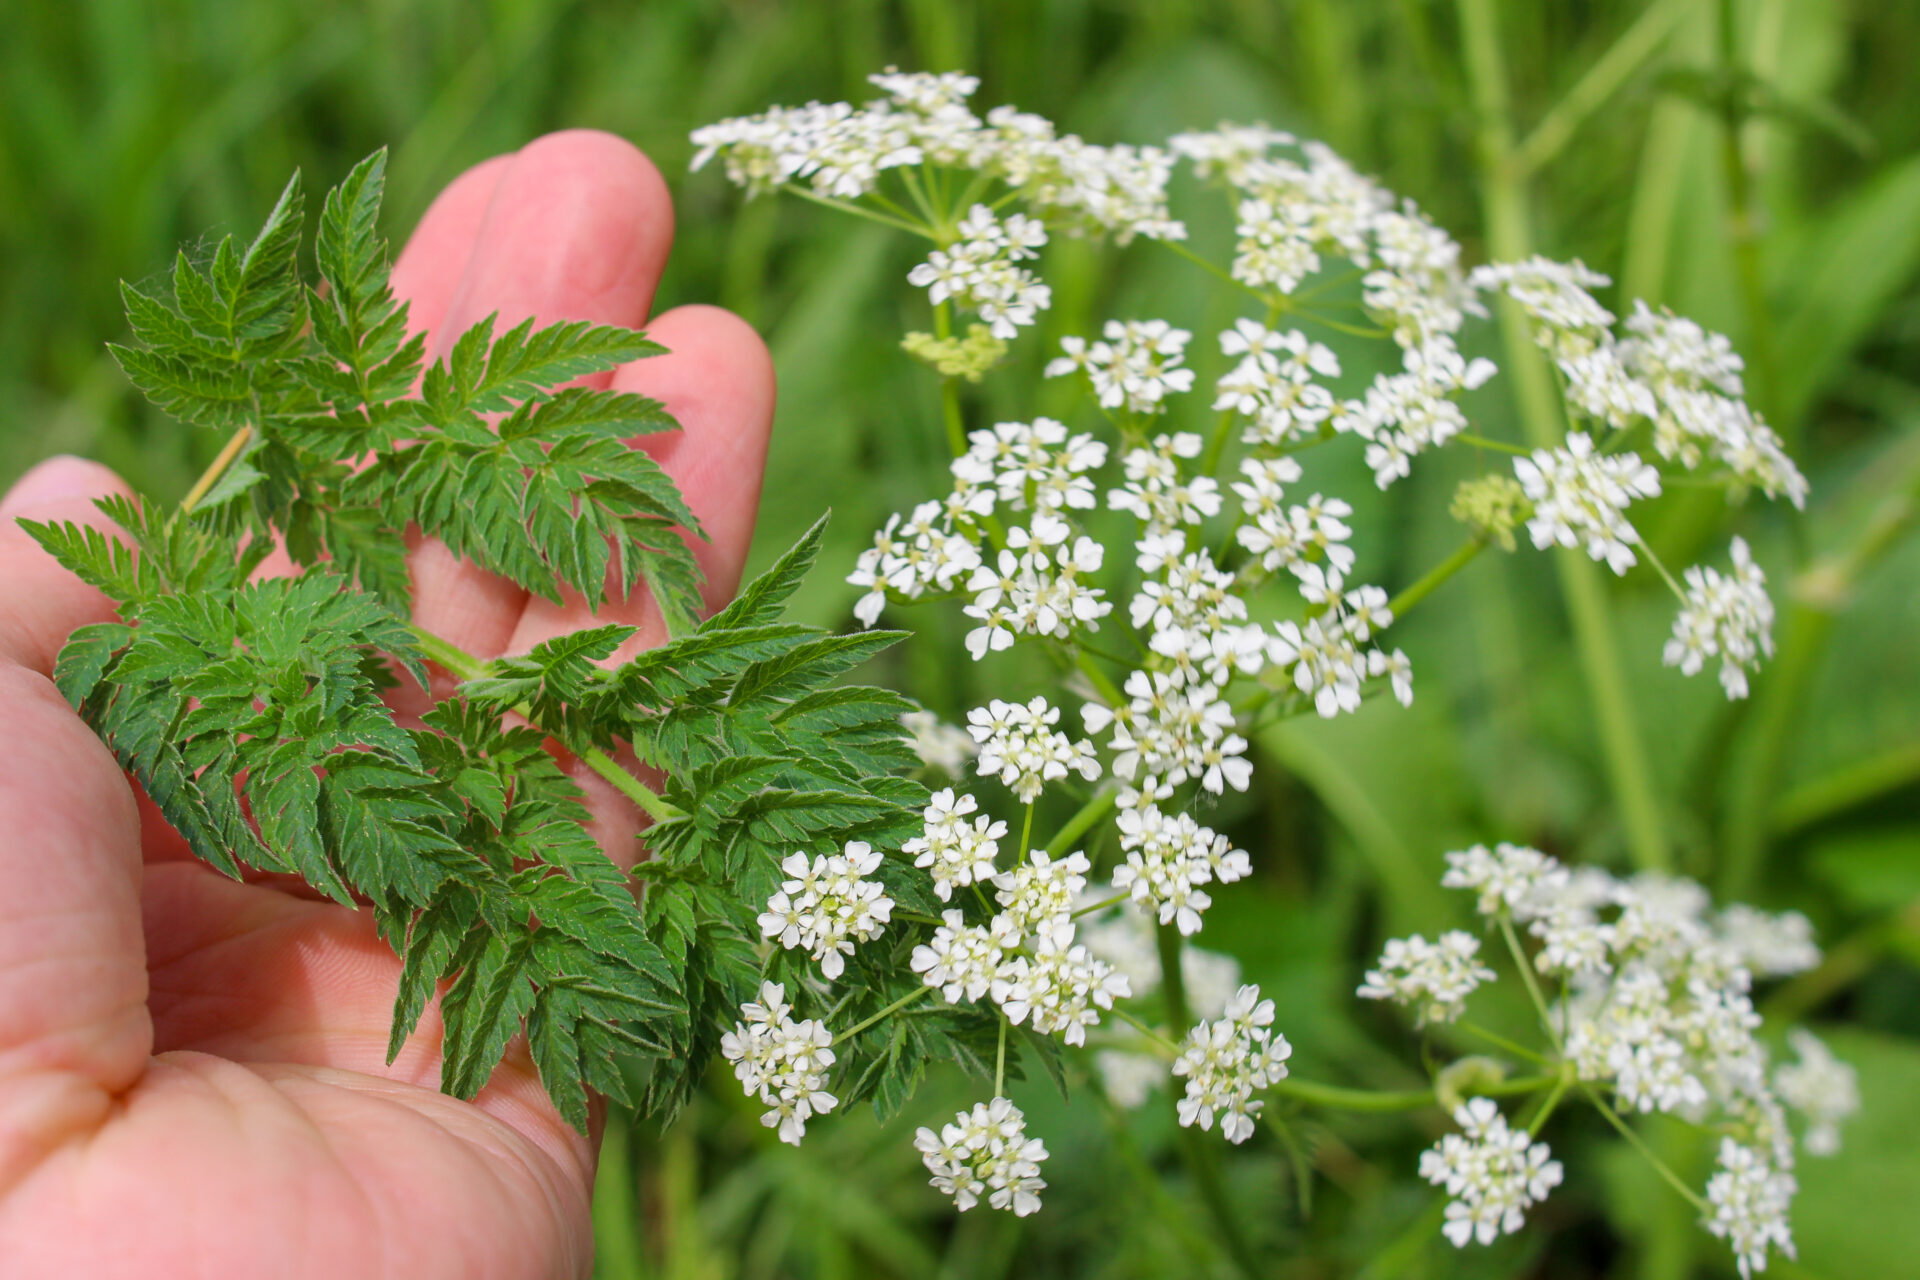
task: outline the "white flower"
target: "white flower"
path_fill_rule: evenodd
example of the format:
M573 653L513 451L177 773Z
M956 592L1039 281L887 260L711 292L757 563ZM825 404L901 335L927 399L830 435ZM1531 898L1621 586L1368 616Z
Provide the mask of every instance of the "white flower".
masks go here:
M1602 339L1615 319L1587 290L1609 285L1609 278L1591 270L1578 261L1563 264L1537 256L1522 263L1488 264L1475 269L1469 276L1470 286L1484 290L1500 288L1526 309L1539 327L1536 332L1540 344L1555 355L1564 356L1586 351Z
M759 1001L742 1005L745 1024L738 1023L720 1039L722 1056L735 1065L735 1074L749 1096L755 1096L770 1109L762 1117L767 1127L778 1127L780 1140L799 1146L809 1118L832 1110L838 1100L824 1088L826 1070L835 1062L831 1036L823 1023L814 1020L792 1021L783 985L763 982Z
M791 854L781 865L788 878L770 899L758 922L764 936L778 939L783 947L808 949L827 979L837 979L844 970L844 956L853 954L855 942L869 941L884 931L894 904L881 883L863 878L878 869L884 857L864 842L850 841L842 853L808 859L804 853Z
M1458 1248L1472 1240L1489 1245L1503 1233L1517 1232L1524 1224L1525 1211L1544 1200L1551 1189L1562 1181L1563 1171L1545 1143L1533 1143L1529 1131L1510 1129L1493 1100L1478 1096L1457 1107L1453 1117L1463 1132L1447 1135L1420 1156L1419 1173L1426 1181L1443 1187L1451 1198L1446 1208L1443 1234Z
M1043 848L1029 851L1028 861L1013 870L995 876L996 896L1017 934L1023 936L1039 934L1054 922L1070 916L1075 898L1085 886L1090 864L1084 853L1076 851L1062 858L1053 858Z
M1128 978L1074 940L1074 925L1058 916L1037 929L1032 958L1019 957L1004 965L991 989L996 1002L1015 1026L1030 1016L1033 1030L1043 1034L1060 1034L1068 1045L1084 1045L1086 1028L1099 1024L1098 1010L1111 1008L1113 1000L1131 995Z
M1252 873L1250 861L1243 851L1233 850L1225 837L1197 823L1188 813L1169 817L1155 805L1124 809L1117 820L1125 863L1114 871L1113 888L1128 892L1134 901L1156 909L1160 923L1176 923L1183 935L1191 935L1201 928L1201 914L1212 902L1201 886L1215 881L1232 882Z
M923 834L904 843L901 852L915 856L915 866L930 869L935 892L943 901L951 898L953 889L992 878L999 840L1006 834L1006 824L981 814L969 823L966 816L974 813L978 804L972 796L959 795L949 787L933 794L923 813Z
M1839 1124L1859 1110L1860 1102L1856 1070L1835 1056L1819 1038L1803 1028L1791 1029L1787 1038L1799 1061L1780 1065L1774 1074L1774 1085L1783 1103L1805 1116L1808 1122L1805 1140L1806 1150L1817 1156L1831 1156L1840 1150Z
M1003 1096L956 1115L954 1123L943 1125L939 1133L927 1127L918 1128L914 1143L931 1175L931 1186L953 1198L957 1209L964 1212L984 1197L993 1209L1010 1209L1017 1216L1026 1216L1040 1209L1039 1192L1046 1188L1038 1167L1049 1156L1041 1140L1026 1138L1024 1113Z
M1047 782L1062 779L1075 771L1088 781L1098 780L1100 768L1089 743L1073 741L1050 728L1059 718L1059 709L1048 705L1044 697L1036 696L1024 705L997 700L969 712L969 732L981 748L976 768L981 776L997 777L1025 803L1033 803Z
M1080 371L1088 375L1100 406L1110 409L1123 408L1136 413L1162 412L1167 395L1191 389L1194 373L1183 366L1184 348L1192 335L1158 319L1137 321L1108 321L1103 328L1103 339L1089 345L1076 336L1063 339L1064 356L1049 363L1044 372L1048 378Z
M961 911L949 910L942 913L943 923L926 944L916 946L910 958L910 967L928 986L937 988L949 1004L978 1000L987 994L1004 966L1007 952L1019 944L1021 935L1010 916L997 915L986 925L965 925Z
M1172 1075L1186 1078L1185 1095L1176 1106L1180 1125L1210 1129L1217 1114L1223 1136L1237 1145L1251 1136L1264 1102L1253 1096L1289 1074L1285 1062L1293 1050L1285 1037L1271 1031L1274 1012L1272 1000L1261 1000L1257 985L1241 986L1219 1019L1197 1023L1190 1031L1184 1049L1172 1068Z
M1569 877L1565 867L1533 848L1502 842L1491 851L1484 845L1475 845L1464 851L1448 852L1445 857L1449 867L1441 881L1443 887L1473 889L1479 894L1475 909L1482 915L1493 916L1505 911L1520 921L1530 920L1552 904L1568 885Z
M1332 411L1333 394L1314 379L1339 377L1340 365L1330 349L1311 341L1299 330L1276 332L1246 318L1219 336L1223 353L1243 357L1216 385L1215 410L1229 410L1252 420L1242 435L1248 444L1277 446L1316 430Z
M1695 565L1685 570L1686 598L1663 654L1664 665L1679 667L1684 675L1698 674L1708 657L1721 657L1720 681L1730 699L1745 698L1748 693L1747 671L1757 670L1761 656L1772 657L1774 609L1765 589L1765 575L1752 560L1746 541L1736 536L1731 542L1732 571L1724 576L1711 567Z
M919 710L905 713L901 717L903 727L912 735L914 751L924 765L952 777L958 777L977 753L977 746L966 731L944 722L932 711Z
M1006 340L1016 337L1019 328L1035 323L1036 313L1050 306L1051 289L1029 270L1014 264L1033 255L1048 239L1042 223L1017 213L1002 221L988 207L976 204L956 227L957 240L935 250L908 274L909 283L928 289L930 301L937 305L950 299L958 305L975 311L988 325L994 337Z
M1774 915L1735 902L1722 911L1713 925L1717 941L1735 955L1737 962L1756 975L1767 977L1784 976L1812 969L1820 963L1821 953L1813 939L1813 925L1802 913L1791 911Z
M1763 1152L1724 1137L1719 1150L1719 1169L1708 1181L1706 1192L1713 1211L1705 1224L1712 1235L1728 1240L1743 1278L1766 1269L1769 1249L1777 1249L1791 1259L1797 1256L1786 1216L1798 1184L1789 1172L1775 1167Z
M1589 437L1579 431L1568 435L1565 449L1536 450L1530 458L1514 458L1514 469L1535 511L1527 526L1536 547L1543 548L1557 543L1570 548L1584 546L1592 559L1604 561L1619 575L1637 561L1631 544L1639 539L1623 512L1632 501L1661 494L1658 473L1630 451L1615 455L1596 454Z
M1387 999L1415 1008L1417 1023L1450 1022L1463 1012L1465 999L1484 981L1494 979L1494 972L1478 961L1479 940L1459 929L1444 933L1437 942L1428 942L1421 934L1388 941L1377 968L1368 971L1356 994L1367 999Z
M1183 476L1179 460L1197 458L1203 447L1199 437L1191 433L1155 436L1149 447L1130 450L1123 459L1126 483L1108 493L1108 505L1113 509L1130 511L1144 523L1144 537L1163 536L1197 524L1220 511L1221 503L1217 482L1205 476L1188 479Z

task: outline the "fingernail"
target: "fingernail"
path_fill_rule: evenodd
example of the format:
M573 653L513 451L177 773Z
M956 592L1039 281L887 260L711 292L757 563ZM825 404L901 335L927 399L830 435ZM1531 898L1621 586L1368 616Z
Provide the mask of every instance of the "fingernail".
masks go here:
M34 466L0 499L0 517L9 517L69 499L94 496L111 490L111 472L100 464L70 455L56 455Z

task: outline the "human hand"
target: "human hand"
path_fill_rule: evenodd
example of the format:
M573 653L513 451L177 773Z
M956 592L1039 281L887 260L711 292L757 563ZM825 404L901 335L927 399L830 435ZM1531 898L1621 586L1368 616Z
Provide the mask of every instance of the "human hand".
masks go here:
M368 914L265 883L235 883L197 863L47 678L69 631L111 617L111 603L60 568L15 523L16 517L103 523L90 499L126 488L105 467L59 458L32 472L0 502L0 1200L0 1258L9 1277L545 1277L588 1273L594 1142L567 1126L549 1102L522 1045L513 1051L471 1103L438 1093L440 1027L433 1009L391 1066L384 1054L399 965ZM643 326L673 233L666 184L639 151L607 134L556 133L464 173L435 201L397 261L392 278L435 357L466 327L497 309L502 328L529 316ZM751 540L773 404L771 362L757 336L737 318L711 307L678 307L646 325L669 351L596 380L663 400L684 431L647 440L712 538L698 547L711 606L733 593ZM638 625L629 651L661 642L666 628L645 593L597 614L576 596L557 607L455 558L435 541L414 542L415 621L475 656L494 658L603 620ZM599 777L580 769L598 838L616 859L632 861L640 816ZM424 709L418 690L393 696L397 712Z

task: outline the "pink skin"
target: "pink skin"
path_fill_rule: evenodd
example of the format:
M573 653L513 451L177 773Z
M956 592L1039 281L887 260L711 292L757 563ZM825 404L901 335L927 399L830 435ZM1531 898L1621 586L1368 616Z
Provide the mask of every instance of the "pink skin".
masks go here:
M111 617L110 603L45 557L13 519L99 521L90 498L126 489L105 467L59 458L37 467L0 501L0 1173L0 1258L9 1277L534 1277L587 1275L591 1265L590 1197L596 1142L573 1131L550 1106L520 1045L472 1103L437 1093L439 1023L432 1009L395 1064L383 1061L398 964L366 915L265 884L231 882L182 857L185 850L47 679L58 647L72 628ZM393 280L436 353L484 314L644 325L672 354L638 362L599 380L663 399L685 431L644 443L674 475L712 539L700 549L714 603L735 590L754 524L773 404L773 372L764 345L741 320L711 307L682 307L648 319L672 236L665 182L641 153L608 134L551 135L464 173L434 203L397 262ZM577 598L556 608L422 540L413 550L418 620L470 652L492 658L606 618L639 625L634 647L658 643L665 631L645 594L596 614ZM640 816L590 774L597 835L615 858L632 860Z

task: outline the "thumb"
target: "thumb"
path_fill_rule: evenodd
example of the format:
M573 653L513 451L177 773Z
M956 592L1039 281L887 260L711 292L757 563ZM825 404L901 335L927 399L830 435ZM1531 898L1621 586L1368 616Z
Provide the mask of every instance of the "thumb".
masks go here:
M141 917L139 824L134 798L113 757L65 702L46 675L63 639L74 627L111 617L111 603L60 568L14 523L17 517L101 522L89 497L124 489L108 469L74 459L55 459L34 469L0 503L0 886L0 1113L0 1193L11 1186L53 1149L100 1124L114 1098L143 1072L152 1041Z

